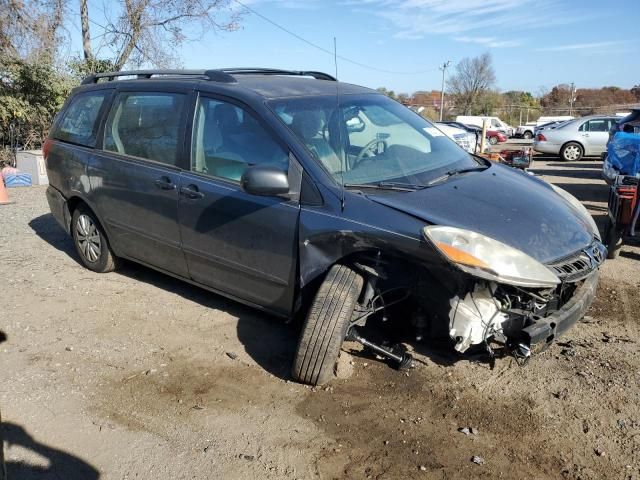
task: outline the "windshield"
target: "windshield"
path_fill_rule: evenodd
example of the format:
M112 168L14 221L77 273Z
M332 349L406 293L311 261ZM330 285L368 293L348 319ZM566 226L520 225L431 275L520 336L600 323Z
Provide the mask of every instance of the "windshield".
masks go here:
M281 119L306 146L313 157L323 165L339 184L352 185L389 183L407 185L426 185L432 180L448 172L483 166L432 124L400 104L382 94L342 95L339 112L337 106L336 96L306 97L274 100L269 104Z

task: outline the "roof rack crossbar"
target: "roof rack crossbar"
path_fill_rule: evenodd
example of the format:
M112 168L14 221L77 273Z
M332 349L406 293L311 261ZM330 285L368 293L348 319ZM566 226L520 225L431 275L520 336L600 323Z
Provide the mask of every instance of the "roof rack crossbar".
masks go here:
M202 77L208 80L226 83L236 83L236 80L230 75L220 70L210 69L212 70L190 70L168 69L160 70L136 70L126 71L108 72L92 74L83 79L82 84L87 84L98 83L100 79L105 79L108 81L113 81L119 77L132 76L142 79L148 79L154 76L191 76Z
M319 80L337 81L336 78L326 73L317 71L309 71L289 70L270 68L224 68L219 71L232 75L249 75L253 74L260 75L278 75L301 76L305 76L312 77Z
M273 75L296 76L303 76L312 77L319 80L337 81L337 79L330 75L322 72L314 71L305 71L287 70L268 68L226 68L224 69L194 70L164 69L162 70L138 70L122 71L98 73L92 74L83 79L82 84L92 84L97 83L102 79L109 81L113 81L120 77L135 77L139 79L148 79L154 76L184 76L201 77L206 80L224 83L238 83L232 75Z

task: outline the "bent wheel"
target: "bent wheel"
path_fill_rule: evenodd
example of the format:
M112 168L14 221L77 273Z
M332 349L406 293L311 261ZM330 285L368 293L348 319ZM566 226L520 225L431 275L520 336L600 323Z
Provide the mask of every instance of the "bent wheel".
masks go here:
M363 285L363 279L358 273L343 265L334 265L329 271L325 279L318 290L304 324L297 349L292 372L293 377L300 382L312 385L320 385L327 382L333 377L335 365Z

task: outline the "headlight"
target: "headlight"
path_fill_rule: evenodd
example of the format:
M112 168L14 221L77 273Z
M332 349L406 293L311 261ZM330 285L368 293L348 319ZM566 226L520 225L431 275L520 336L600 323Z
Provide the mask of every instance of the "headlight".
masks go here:
M548 268L528 255L501 242L472 231L446 226L428 226L423 229L423 234L446 259L462 270L472 275L502 283L530 287L552 287L560 283L559 278Z
M550 184L553 189L557 193L572 206L579 212L588 225L592 230L593 235L597 237L600 241L600 236L599 231L595 222L593 218L584 205L575 197L565 190L552 184Z

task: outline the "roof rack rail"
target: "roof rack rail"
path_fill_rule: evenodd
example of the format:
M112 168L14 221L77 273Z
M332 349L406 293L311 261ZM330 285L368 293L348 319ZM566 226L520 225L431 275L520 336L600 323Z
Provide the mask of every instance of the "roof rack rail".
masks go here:
M224 83L238 83L232 75L272 75L295 76L308 76L319 80L338 81L335 77L325 73L316 71L303 71L287 70L267 68L226 68L222 69L196 70L163 69L165 70L139 70L108 72L91 74L83 79L81 85L98 83L102 79L109 81L113 81L119 77L134 76L140 79L148 79L155 76L185 76L200 77L207 80Z
M269 68L224 68L219 71L232 75L273 75L296 76L305 76L312 77L319 80L338 81L335 77L325 73L316 71L310 71L288 70Z
M236 83L236 79L221 70L209 69L211 70L191 70L169 69L161 70L137 70L99 73L89 75L82 80L81 84L89 84L98 83L100 79L107 79L107 81L112 81L119 77L130 76L134 76L140 79L148 79L154 76L189 76L202 77L207 80L225 83Z

